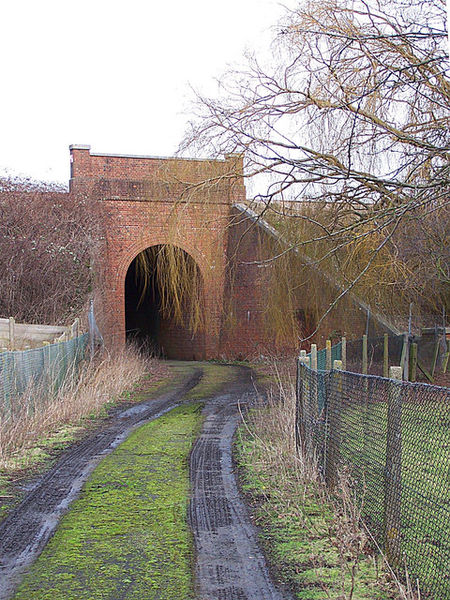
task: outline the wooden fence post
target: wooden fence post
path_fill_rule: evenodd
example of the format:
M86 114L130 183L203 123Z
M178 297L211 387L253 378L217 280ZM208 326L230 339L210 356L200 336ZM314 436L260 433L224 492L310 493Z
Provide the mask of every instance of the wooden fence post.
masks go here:
M409 356L408 347L409 343L408 334L405 333L404 336L401 357L401 361L400 365L402 368L402 376L403 380L408 381L409 369L408 364L408 360Z
M367 374L368 368L368 339L366 334L364 334L362 338L362 372L363 374Z
M297 368L296 377L296 395L295 418L295 440L296 450L297 456L300 452L301 448L301 440L302 438L300 428L300 416L302 407L300 406L301 401L300 397L301 393L301 375L300 360L298 357L296 363Z
M15 347L15 319L11 316L9 319L9 348L12 352L13 351Z
M436 340L433 356L431 371L431 375L433 379L434 378L437 362L439 354L440 344L439 338L438 340Z
M403 368L400 366L390 367L390 376L391 380L388 384L387 433L384 493L384 543L386 555L391 565L402 566L401 547L401 510L402 488L401 474L402 452L402 432L401 428L402 406L402 376Z
M315 371L317 371L318 367L317 358L317 345L315 344L311 344L311 369Z
M416 381L417 373L418 346L417 343L412 343L410 349L409 372L409 379L412 383Z
M342 337L341 342L341 352L342 368L345 372L347 365L347 354L346 349L347 351L346 344L346 337Z
M326 370L329 371L332 369L332 365L331 340L327 339L329 340L326 340Z
M79 333L79 318L76 318L70 328L70 338L72 339L78 337Z
M389 376L389 337L387 333L385 333L384 336L383 357L383 377L388 378Z
M305 355L301 355L297 360L297 379L296 416L295 420L296 424L295 432L296 436L296 449L300 456L305 456L306 450L306 432L305 419L306 415L305 400L308 392L307 387L307 378L302 375L302 365L309 366L309 357L306 357L306 352Z
M341 421L343 384L342 361L335 360L333 366L334 372L330 374L330 380L336 382L331 386L331 392L328 397L328 431L327 450L325 464L325 477L327 485L332 489L338 485L338 475L340 458L341 430L342 425Z
M442 371L444 374L448 371L447 370L450 354L450 341L446 344L447 346L447 350L444 356L443 362L442 365Z

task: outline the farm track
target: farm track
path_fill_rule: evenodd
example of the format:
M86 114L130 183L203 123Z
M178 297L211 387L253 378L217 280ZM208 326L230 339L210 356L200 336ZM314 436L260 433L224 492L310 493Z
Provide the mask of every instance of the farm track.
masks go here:
M236 380L226 385L226 389L205 400L203 428L191 452L190 465L192 495L188 513L189 522L193 532L196 552L196 592L199 600L288 600L288 596L276 589L271 581L264 558L257 542L257 533L238 491L232 465L232 439L240 418L240 405L245 405L255 397L249 368L238 368ZM0 525L0 600L8 600L12 595L23 574L40 553L55 530L61 517L78 494L91 473L105 455L111 452L137 427L156 418L183 402L183 396L196 386L203 373L198 368L189 379L163 396L142 402L112 416L106 425L67 450L54 467L39 480L23 500Z

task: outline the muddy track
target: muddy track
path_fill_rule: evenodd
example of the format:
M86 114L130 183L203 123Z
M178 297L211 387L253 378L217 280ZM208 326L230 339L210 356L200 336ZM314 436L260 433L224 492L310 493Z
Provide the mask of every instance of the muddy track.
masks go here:
M160 416L180 403L184 395L198 383L203 373L199 368L184 384L176 387L170 392L156 399L148 400L117 413L111 420L111 423L72 446L61 457L55 466L39 479L23 500L0 524L0 600L7 600L12 594L24 571L38 556L56 528L61 517L78 494L90 474L103 457L119 445L137 427Z
M248 511L239 494L232 462L232 439L240 418L240 406L245 406L254 394L250 379L250 370L242 368L240 381L229 387L226 394L218 395L208 401L204 409L205 419L204 425L191 453L190 464L192 495L189 512L189 519L194 535L196 550L196 581L199 600L289 600L288 594L276 589L270 579L264 557L257 543L257 533L251 522Z

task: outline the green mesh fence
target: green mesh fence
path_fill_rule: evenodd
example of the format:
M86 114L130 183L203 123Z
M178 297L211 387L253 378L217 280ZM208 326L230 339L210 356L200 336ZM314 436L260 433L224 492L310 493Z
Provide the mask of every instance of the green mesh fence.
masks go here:
M88 334L83 334L77 338L29 350L0 353L0 418L12 417L23 401L24 393L35 385L41 386L46 393L54 393L59 389L66 378L77 373L79 362L84 359L88 341ZM27 394L27 402L34 402L33 394Z
M339 371L314 371L298 362L296 431L298 447L308 456L316 458L323 478L331 490L339 487L341 473L349 473L350 484L361 507L362 517L374 537L400 575L405 572L405 564L413 581L418 580L423 597L444 600L450 598L450 436L450 389L430 385L406 383L375 376Z
M317 351L317 367L320 372L326 370L326 349L322 349ZM334 360L341 360L342 356L342 344L341 342L331 347L331 365L333 365Z

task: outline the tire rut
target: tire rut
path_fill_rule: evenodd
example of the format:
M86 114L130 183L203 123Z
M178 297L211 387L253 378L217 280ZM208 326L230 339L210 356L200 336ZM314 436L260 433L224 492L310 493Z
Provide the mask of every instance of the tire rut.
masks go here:
M0 600L6 600L11 597L24 572L40 553L55 530L62 516L79 493L83 485L102 458L124 441L135 428L160 416L180 404L183 396L198 383L202 376L202 369L197 369L185 384L158 398L146 401L120 412L112 419L112 423L72 446L44 476L40 478L18 506L14 508L0 524Z
M234 386L230 393L217 396L209 400L204 408L205 420L202 431L191 452L190 465L192 495L189 510L189 520L194 536L196 551L196 579L199 600L287 600L292 597L276 589L270 578L264 557L257 541L257 533L250 519L248 511L239 494L232 462L232 440L240 418L239 403L245 403L252 397L251 384L242 380L248 379L250 371L242 369L241 383Z

